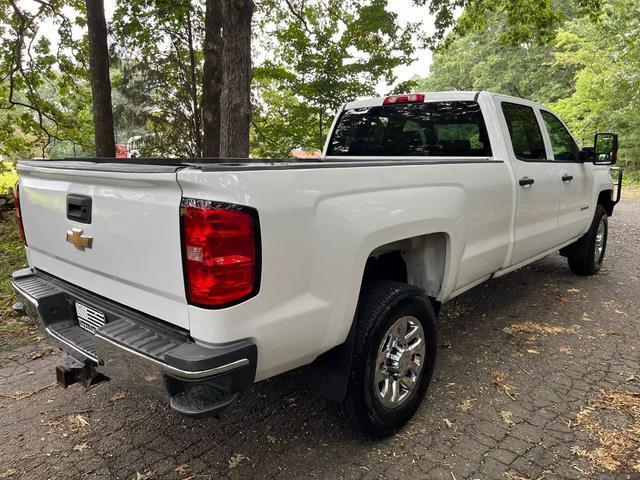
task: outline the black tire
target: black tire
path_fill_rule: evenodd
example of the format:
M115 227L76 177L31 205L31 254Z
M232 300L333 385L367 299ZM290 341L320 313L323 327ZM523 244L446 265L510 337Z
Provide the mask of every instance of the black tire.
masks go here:
M586 248L580 256L573 254L568 257L568 263L571 271L575 274L583 276L589 276L597 274L602 266L606 250L608 231L608 215L605 209L602 205L598 204L596 210L592 224L584 239L586 243ZM598 246L598 231L602 223L604 230L604 237L601 244L602 250L597 252Z
M431 379L436 358L437 342L436 316L431 302L422 290L400 282L390 281L378 281L363 287L356 315L356 333L353 358L346 398L342 403L342 411L354 427L373 437L383 437L393 434L411 418L423 399ZM425 350L424 357L420 357L422 366L412 391L406 397L400 405L391 409L384 407L376 392L375 368L379 368L376 361L384 338L390 338L388 330L403 318L410 318L420 323L424 336Z

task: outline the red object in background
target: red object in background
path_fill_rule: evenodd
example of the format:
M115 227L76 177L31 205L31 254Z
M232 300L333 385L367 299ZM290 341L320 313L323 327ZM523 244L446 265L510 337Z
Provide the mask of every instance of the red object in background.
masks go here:
M123 144L116 144L116 158L129 158L127 146Z

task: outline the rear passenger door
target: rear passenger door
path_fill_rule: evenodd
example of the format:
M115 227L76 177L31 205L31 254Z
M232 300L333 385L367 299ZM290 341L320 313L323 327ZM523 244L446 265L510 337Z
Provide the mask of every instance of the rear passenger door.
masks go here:
M561 187L558 220L558 244L563 243L582 235L588 227L594 214L590 206L593 179L590 168L592 164L582 163L578 146L566 127L555 115L548 111L540 110L547 131L553 152L553 157L558 169L558 181Z
M560 192L560 182L556 164L549 158L544 139L540 112L535 108L525 103L510 100L499 102L505 120L508 139L511 143L511 161L515 173L516 195L515 242L511 265L516 265L555 247L558 243L557 223Z

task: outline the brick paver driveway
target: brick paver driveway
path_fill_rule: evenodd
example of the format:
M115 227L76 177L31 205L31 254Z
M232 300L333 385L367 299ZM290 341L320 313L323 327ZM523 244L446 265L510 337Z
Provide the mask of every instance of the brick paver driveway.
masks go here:
M604 270L595 279L572 276L562 258L554 255L518 272L480 287L443 308L438 366L427 399L412 422L393 438L374 442L355 435L344 422L337 407L306 390L300 370L258 385L223 419L187 419L173 414L164 404L106 382L86 391L77 385L63 391L54 385L53 367L63 356L47 349L43 341L0 353L0 478L40 479L67 478L187 479L248 478L400 478L467 479L640 478L640 360L638 315L640 311L640 196L626 198L611 221L612 234Z

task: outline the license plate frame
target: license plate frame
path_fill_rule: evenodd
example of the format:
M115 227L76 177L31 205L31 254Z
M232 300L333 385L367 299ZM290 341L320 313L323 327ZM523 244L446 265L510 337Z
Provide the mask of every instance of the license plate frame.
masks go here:
M100 328L106 324L106 317L105 313L97 309L82 302L75 300L74 305L79 326L83 329L93 334Z

